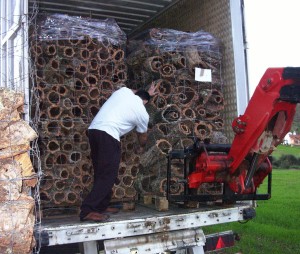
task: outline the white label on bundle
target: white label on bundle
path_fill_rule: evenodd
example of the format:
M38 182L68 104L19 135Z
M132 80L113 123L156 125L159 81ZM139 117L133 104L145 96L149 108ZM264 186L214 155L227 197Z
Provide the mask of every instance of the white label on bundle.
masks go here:
M196 66L195 71L195 79L196 81L207 82L211 82L212 80L212 78L211 69L205 69L197 68Z

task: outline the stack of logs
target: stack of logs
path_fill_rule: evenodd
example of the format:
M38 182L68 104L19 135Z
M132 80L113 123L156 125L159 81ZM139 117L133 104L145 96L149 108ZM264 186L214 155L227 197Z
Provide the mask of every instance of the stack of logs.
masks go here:
M24 100L24 94L1 88L0 91L0 212L1 216L0 231L0 253L30 253L34 244L33 231L35 221L33 212L34 208L34 201L32 197L28 196L29 191L29 187L34 187L37 181L33 168L29 154L30 146L30 142L37 138L37 134L25 121L20 118L20 114L23 110Z
M64 15L53 15L41 18L38 24L40 29L32 28L31 41L31 55L36 68L33 85L37 107L33 107L33 118L38 128L39 136L39 144L42 170L44 175L40 188L40 195L43 208L54 207L78 207L84 197L92 187L93 179L93 172L86 132L92 120L100 108L113 91L125 85L127 78L127 67L125 63L125 52L126 36L112 20L96 20L71 17ZM131 154L135 137L130 134L122 139L123 154L120 169L120 180L114 187L113 199L118 200L127 198L132 199L136 196L135 190L132 186L138 172L138 158Z
M158 92L147 107L150 117L150 123L149 140L147 146L147 152L140 157L141 164L139 178L136 184L139 192L146 194L154 194L165 195L167 161L166 156L170 150L183 148L192 145L197 138L203 141L210 140L211 143L226 143L226 138L221 132L224 122L221 113L224 107L224 103L222 91L221 68L221 46L218 40L208 33L203 31L189 33L168 29L151 29L129 42L129 52L127 59L130 82L133 88L147 87L152 81L158 86ZM183 186L177 181L183 177L182 164L180 160L172 166L171 194L182 194ZM210 69L212 73L212 82L201 82L195 81L195 67L203 69Z

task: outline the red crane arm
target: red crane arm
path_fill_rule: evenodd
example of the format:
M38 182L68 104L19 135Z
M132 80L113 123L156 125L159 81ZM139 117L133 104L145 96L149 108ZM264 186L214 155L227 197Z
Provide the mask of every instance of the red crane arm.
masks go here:
M292 78L285 79L283 73L285 69L283 68L269 68L265 73L261 79L243 115L235 119L232 124L233 130L236 134L229 153L229 156L232 161L230 168L230 173L234 173L248 154L256 153L263 154L267 156L272 153L276 146L281 143L291 127L295 113L296 103L290 98L285 101L281 98L282 88L286 86L291 86L295 85L296 80Z
M228 184L231 190L236 193L254 193L267 175L271 172L272 168L268 157L283 140L285 136L290 130L293 120L296 108L296 104L300 102L300 67L289 67L285 68L268 68L260 81L246 109L244 114L236 118L232 124L233 130L236 134L228 153L213 151L202 150L198 156L195 163L195 170L188 177L189 188L198 188L200 184L208 182L219 182Z

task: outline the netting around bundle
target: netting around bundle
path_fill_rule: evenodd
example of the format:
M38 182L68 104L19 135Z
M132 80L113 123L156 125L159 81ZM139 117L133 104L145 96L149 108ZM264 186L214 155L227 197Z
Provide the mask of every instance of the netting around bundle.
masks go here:
M92 188L93 176L92 165L89 155L89 145L86 133L89 125L99 109L111 94L115 90L124 85L127 79L127 68L125 64L125 52L126 36L113 19L98 20L54 14L56 15L42 16L38 17L36 24L30 27L30 51L34 68L34 78L31 82L36 103L32 105L32 116L39 132L39 146L43 175L40 187L40 195L43 208L52 207L77 207L81 204L82 198Z
M153 82L158 86L158 94L151 99L150 105L146 106L150 116L150 126L147 150L140 158L141 169L135 185L140 193L152 193L164 195L166 190L167 153L173 149L182 149L192 145L196 139L207 142L216 143L226 143L227 139L222 133L224 121L222 114L224 107L224 100L222 90L222 44L213 36L205 31L191 32L183 32L170 29L163 29L153 28L139 35L133 40L129 41L127 61L128 65L128 76L130 80L129 85L135 89L148 87ZM183 186L177 181L183 177L183 162L179 160L172 167L172 177L170 190L172 194L182 194ZM211 82L195 81L195 68L211 70Z

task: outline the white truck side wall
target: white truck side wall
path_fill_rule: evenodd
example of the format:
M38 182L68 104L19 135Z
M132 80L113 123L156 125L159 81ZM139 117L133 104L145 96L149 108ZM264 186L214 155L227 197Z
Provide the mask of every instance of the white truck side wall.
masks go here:
M17 91L24 92L25 96L25 114L28 118L29 91L28 62L28 0L0 0L0 52L1 50L0 59L0 68L1 70L0 87L5 87Z
M230 0L231 17L232 25L232 29L233 47L234 57L235 73L236 81L237 111L238 115L242 115L247 107L249 99L249 91L247 75L246 60L244 41L243 23L242 0Z

